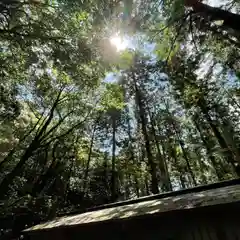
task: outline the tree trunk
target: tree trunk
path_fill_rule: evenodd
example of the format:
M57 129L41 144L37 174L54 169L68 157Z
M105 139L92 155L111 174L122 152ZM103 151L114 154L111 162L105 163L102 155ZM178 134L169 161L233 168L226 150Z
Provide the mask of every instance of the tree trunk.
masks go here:
M29 137L32 133L37 127L37 126L42 118L42 116L41 116L31 129L21 138L19 140L16 146L10 150L6 157L0 162L0 172L4 169L4 165L9 162L12 158L14 154L20 147L21 143L25 141L27 137Z
M40 176L39 180L35 183L33 188L32 191L32 196L36 196L40 194L45 189L49 188L51 184L52 184L54 179L55 179L57 174L56 173L58 166L59 162L56 162L56 159L53 159L51 164L45 173L41 176Z
M205 137L202 131L202 130L199 125L194 119L193 121L194 123L196 128L198 131L200 135L200 137L207 151L207 153L209 157L210 162L211 162L213 167L215 170L217 176L220 181L223 180L224 180L224 173L223 175L221 171L219 171L219 167L218 167L217 162L211 150L213 146L211 146L208 140L209 139ZM224 167L220 166L222 169L223 170L224 170L223 168Z
M128 136L130 144L130 149L131 159L133 163L137 163L137 159L135 159L134 149L133 148L132 144L133 140L131 132L131 129L130 122L129 111L127 107L127 120L128 132ZM140 197L139 190L139 182L136 175L134 173L133 176L135 184L136 193L137 197Z
M11 172L7 174L3 180L2 181L0 185L0 199L2 199L7 192L9 188L9 184L10 186L13 182L14 178L20 174L21 174L22 170L23 167L27 160L31 157L33 153L36 149L38 145L38 143L34 141L33 141L27 149L24 154L21 158L20 160Z
M186 180L183 174L183 172L182 168L180 168L177 157L175 151L175 150L176 149L172 148L172 144L170 143L169 142L169 147L168 152L169 150L170 155L174 162L174 164L179 173L179 178L181 185L182 189L185 189L186 187Z
M152 193L156 194L159 193L158 183L157 172L157 166L153 158L152 152L151 151L151 147L149 137L147 131L147 124L145 116L145 111L143 105L143 100L141 96L141 94L137 86L135 76L133 73L134 86L135 86L136 101L139 108L139 114L141 122L142 131L144 138L145 142L145 146L148 159L148 164L150 168L151 180L151 189Z
M9 184L10 186L12 184L15 177L20 175L22 171L22 169L24 165L27 161L40 146L41 142L41 140L45 137L46 137L44 134L47 128L51 122L54 114L54 112L60 100L60 95L61 97L62 89L58 94L57 98L53 104L48 116L43 124L43 125L37 132L34 138L26 150L24 154L13 170L8 174L5 177L2 181L0 185L0 199L2 199L7 192L9 188Z
M148 179L146 176L144 180L146 192L147 197L149 194L150 196L150 192L148 183Z
M178 141L180 146L182 150L183 156L185 160L187 166L188 172L189 172L192 179L193 185L196 186L197 186L197 184L192 168L190 164L190 162L187 152L185 148L185 145L182 139L181 138L179 131L176 126L175 122L173 121L171 121L171 125L172 125ZM170 118L171 116L169 112ZM168 108L167 104L166 107Z
M31 167L32 174L30 175L32 176L27 177L27 180L23 188L23 191L21 191L25 194L30 191L30 189L33 189L35 185L39 182L39 178L41 178L45 171L45 168L49 159L49 146L47 146L47 147L43 149L40 149L38 150L45 154L42 155L42 154L36 159ZM31 188L30 187L31 185Z
M124 198L126 200L130 198L131 192L129 187L132 185L131 182L131 177L129 173L127 172L126 171L125 175L124 179L125 178L123 182L125 183L123 184L124 186L125 191Z
M201 155L201 153L198 148L193 149L195 150L195 154L197 159L198 164L201 178L203 184L207 184L208 183L207 179L205 175L205 169L206 167L201 158L202 158Z
M229 149L228 145L225 140L222 136L217 127L211 118L211 117L208 112L208 111L204 105L204 103L201 103L200 106L202 110L202 111L206 118L217 140L219 144L224 152L224 155L227 162L228 163L231 165L235 173L239 176L235 164L234 156L230 149Z
M103 162L104 172L104 178L105 176L103 183L104 181L104 185L106 193L108 193L109 197L111 194L110 190L111 192L111 190L109 186L109 173L108 158L108 152L106 151L105 150Z
M186 161L188 171L190 174L194 185L196 186L197 184L192 168L190 164L190 163L187 152L185 148L184 142L181 140L179 136L178 137L179 143L181 147L185 161Z
M67 198L69 193L71 182L71 177L74 171L74 159L75 161L74 157L70 159L72 160L71 163L68 174L67 174L64 188L63 199L63 200L64 205L67 201Z
M238 146L238 144L240 141L239 137L234 128L233 123L229 118L229 116L227 110L224 108L220 107L220 109L217 109L220 119L221 117L222 122L221 126L223 135L225 140L231 147L232 154L233 153L234 153L236 161L240 166L240 146Z
M239 32L240 30L240 15L218 8L209 6L209 5L203 3L198 0L185 0L185 5L188 7L192 7L195 13L199 15L208 20L208 19L211 21L222 20L224 21L223 25L224 27L233 29Z
M140 196L139 181L138 178L134 175L135 188L137 197L139 198Z
M116 151L116 120L115 116L112 116L112 167L111 172L112 170L111 183L111 199L112 201L116 201L117 199L117 184L116 167L116 155L115 157Z
M84 175L83 182L83 192L86 193L87 191L88 179L89 169L92 153L93 146L94 142L95 135L97 123L95 121L94 126L92 133L91 140L89 148L87 163L86 168Z
M155 126L156 125L154 120L151 114L149 109L148 108L149 117L150 117L152 133L154 138L155 144L157 149L157 153L159 160L160 178L161 176L162 182L162 190L165 191L172 191L172 187L170 178L166 161L163 157L161 152L159 144L156 133Z

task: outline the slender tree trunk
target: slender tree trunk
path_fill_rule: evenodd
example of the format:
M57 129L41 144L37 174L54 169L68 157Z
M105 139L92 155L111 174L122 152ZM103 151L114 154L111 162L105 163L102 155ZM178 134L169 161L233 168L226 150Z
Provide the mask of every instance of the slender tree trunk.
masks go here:
M40 177L38 181L34 184L32 191L32 196L36 196L40 194L43 190L44 189L49 188L51 184L55 178L56 174L55 175L55 171L57 171L58 166L58 162L54 159L49 167L45 173L45 174Z
M146 192L147 197L149 194L150 196L150 191L148 182L148 178L146 176L144 180Z
M139 182L138 178L134 175L135 188L137 197L139 198L140 197L140 193Z
M55 155L57 147L57 143L55 143L52 149L51 158L51 163L46 171L43 167L43 169L40 174L33 183L32 189L31 192L32 196L37 196L37 192L38 194L44 187L44 186L49 179L52 175L51 173L52 169L54 169L56 165L56 159Z
M124 179L124 183L125 195L124 193L125 197L124 198L125 200L130 198L130 193L131 195L130 187L128 186L131 186L131 177L129 173L127 172L125 175Z
M176 122L171 118L171 114L169 110L169 107L168 102L165 102L165 106L169 116L171 120L171 125L176 136L180 146L182 150L183 156L185 160L187 167L188 172L189 172L192 179L192 182L194 186L197 186L197 184L192 168L190 164L190 160L189 159L188 154L185 148L185 145L182 139L181 140L180 131L178 129L177 125L176 127Z
M132 162L136 164L137 163L137 159L135 157L133 146L132 147L133 140L131 132L130 119L129 115L129 111L127 108L127 116L128 136L130 144L129 149L130 147L130 151L131 157ZM136 194L138 198L140 196L139 191L139 182L136 175L134 173L133 176L135 184Z
M187 152L185 148L184 142L181 140L179 136L178 137L179 143L181 147L185 161L186 161L188 171L190 174L194 185L196 186L197 184L192 168L190 164L190 163Z
M234 128L232 121L229 118L228 120L228 116L226 117L223 116L222 118L222 122L221 126L225 141L231 146L231 149L232 153L235 155L236 163L237 161L239 166L240 164L240 146L238 146L238 144L240 141L239 137ZM225 109L220 110L218 113L220 117L224 113L222 112L227 112L223 110Z
M152 132L154 139L157 150L157 152L159 160L159 167L161 175L162 181L162 190L165 191L172 191L172 187L170 178L166 161L163 157L161 152L159 144L156 133L155 125L156 125L154 120L148 108L148 111L151 123Z
M211 150L213 146L211 146L209 142L205 136L204 135L198 123L194 120L193 119L196 128L198 131L200 135L200 137L207 151L207 153L209 157L210 162L211 162L213 167L215 170L217 176L220 181L224 179L224 173L223 175L221 171L219 171L219 168L216 160ZM223 169L221 170L224 170L223 167L224 166L219 166Z
M109 171L108 160L108 153L107 150L104 154L103 164L104 170L104 176L105 176L104 180L104 184L105 190L108 194L109 192L108 196L112 195L111 194L111 189L109 187L109 173L108 169Z
M207 179L205 175L205 165L202 160L201 157L201 153L198 148L196 150L195 148L195 153L197 160L199 168L201 179L203 184L207 184L208 183Z
M94 124L94 127L92 133L91 140L89 148L87 163L84 175L83 182L83 192L86 193L87 191L88 180L89 168L91 160L92 153L93 147L95 136L96 129L97 125L96 121Z
M23 155L18 163L10 173L6 175L4 179L2 181L0 185L0 199L2 199L7 192L9 188L9 185L11 185L15 177L22 173L22 169L26 161L31 157L33 153L36 149L38 145L38 143L34 141L28 148Z
M180 146L182 150L183 156L185 160L187 166L188 172L189 172L192 179L193 185L196 186L197 184L192 168L190 164L190 162L187 152L185 148L185 145L183 141L180 136L180 134L176 126L174 121L171 122L172 125L177 138Z
M186 187L186 180L184 175L183 174L183 170L184 169L180 168L176 154L175 150L176 149L172 148L172 144L170 142L169 144L169 149L170 155L174 162L174 164L177 169L179 173L179 178L181 185L182 189L185 189Z
M49 146L48 146L44 149L40 149L38 150L44 152L44 155L40 155L38 159L36 159L31 167L32 174L27 179L27 181L23 188L23 192L28 191L26 192L30 191L30 185L32 189L33 187L34 189L35 183L36 185L39 181L39 177L40 179L44 173L44 172L46 168L45 168L49 159Z
M143 105L143 100L141 96L141 94L137 86L136 80L134 74L133 75L135 90L137 104L139 108L139 114L141 121L142 132L144 137L145 142L145 146L148 159L148 164L150 168L151 180L151 189L152 193L156 194L159 193L158 183L157 172L157 166L153 158L152 152L151 151L151 147L149 137L147 131L147 124L145 116L146 115L145 112Z
M205 175L205 172L206 166L202 160L202 156L203 158L201 151L202 147L194 147L192 154L189 156L195 155L196 162L196 166L200 167L199 168L200 178L201 183L206 184L208 183L207 178ZM195 132L193 133L190 131L188 131L188 133L190 140L191 143L195 143L197 144L199 140L197 137L197 140L194 136Z
M179 179L182 189L185 189L186 187L186 180L183 174L186 171L182 171L184 170L179 166L179 163L176 155L175 150L172 146L173 145L169 140L167 150L165 149L164 144L162 141L162 145L164 149L163 153L164 152L167 152L169 156L170 159L173 159L175 168L176 168L179 174ZM166 132L167 139L171 140L171 137L169 133L169 131ZM160 128L159 125L157 125L158 129L159 133L160 132Z
M116 120L115 116L112 116L112 167L111 172L112 170L111 185L111 199L112 201L116 201L117 199L117 185L116 168L116 155L115 157L116 151Z
M74 171L74 160L76 159L72 158L71 161L72 159L68 174L67 175L64 187L63 199L64 205L67 201L67 199L70 188L71 181L71 177Z
M202 102L200 106L202 110L202 111L206 118L215 136L218 141L219 144L224 152L224 155L227 162L228 163L231 165L235 173L239 176L235 164L234 156L225 140L222 136L217 127L211 118L211 117L208 112L205 106L204 106Z
M59 196L54 195L52 201L52 205L50 210L49 211L48 215L48 219L52 219L56 217L57 210L59 205Z
M166 172L168 175L168 177L171 184L171 181L169 171L167 165L167 161L168 163L167 158L169 161L169 155L167 153L164 141L160 138L160 143L162 147L162 154L164 161L165 159L166 167ZM160 126L155 122L155 125L157 128L158 133L160 134L161 132ZM169 134L168 137L170 137Z

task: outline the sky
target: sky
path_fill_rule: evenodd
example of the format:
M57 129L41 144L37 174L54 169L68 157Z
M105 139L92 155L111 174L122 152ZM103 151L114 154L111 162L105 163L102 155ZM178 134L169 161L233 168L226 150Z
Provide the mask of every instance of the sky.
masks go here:
M225 4L229 2L228 0L206 0L208 1L203 1L205 2L212 6L216 7L220 7L220 6Z

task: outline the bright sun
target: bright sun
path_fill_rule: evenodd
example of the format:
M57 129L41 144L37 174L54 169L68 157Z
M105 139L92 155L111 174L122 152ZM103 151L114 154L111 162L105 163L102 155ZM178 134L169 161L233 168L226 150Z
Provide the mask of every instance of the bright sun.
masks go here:
M118 36L113 36L115 37L111 37L110 40L111 44L115 46L117 49L117 51L120 51L125 49L126 47L126 42L125 44L122 38Z

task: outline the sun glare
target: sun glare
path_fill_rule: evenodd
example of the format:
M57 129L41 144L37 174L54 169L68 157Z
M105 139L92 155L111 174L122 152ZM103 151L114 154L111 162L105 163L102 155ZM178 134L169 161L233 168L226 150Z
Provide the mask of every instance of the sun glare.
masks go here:
M126 43L124 43L124 41L121 37L117 36L113 36L115 37L111 37L110 40L111 44L116 47L117 51L120 51L126 49Z

